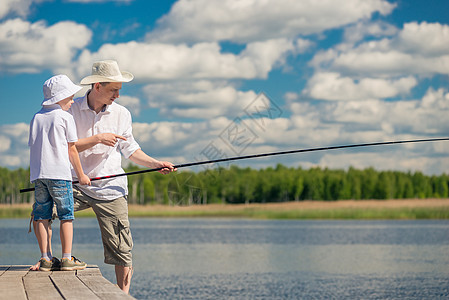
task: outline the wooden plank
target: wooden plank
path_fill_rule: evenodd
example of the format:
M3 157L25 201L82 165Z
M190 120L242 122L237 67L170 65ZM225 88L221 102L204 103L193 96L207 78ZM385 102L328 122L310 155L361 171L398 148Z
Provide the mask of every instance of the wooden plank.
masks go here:
M134 299L133 297L125 293L117 286L113 284L102 276L85 275L77 277L91 290L101 299L109 300L120 299Z
M77 276L88 276L93 275L98 276L102 276L102 274L98 266L94 265L88 265L85 269L81 270L78 270L76 273Z
M63 299L63 298L53 283L50 278L51 272L30 271L23 279L23 283L29 300L38 300L59 299Z
M6 272L4 272L2 276L25 276L29 271L30 266L22 265L12 265L7 268Z
M100 299L78 279L75 275L75 271L60 271L56 272L53 272L50 276L53 283L65 299L96 299Z
M110 300L117 299L134 299L133 297L125 293L116 285L112 283L103 277L101 272L97 265L88 265L87 269L77 271L77 277L90 289L101 299L106 299Z
M90 265L85 270L73 271L56 271L52 272L30 271L28 266L14 266L4 265L0 267L0 299L29 300L66 299L103 299L107 300L122 299L134 299L133 297L124 293L123 291L103 277L98 267L94 265Z
M9 277L4 276L0 276L0 283L1 299L27 300L27 298L24 286L23 287L22 277L8 276Z
M2 266L4 265L0 266L0 276L3 275L10 266Z

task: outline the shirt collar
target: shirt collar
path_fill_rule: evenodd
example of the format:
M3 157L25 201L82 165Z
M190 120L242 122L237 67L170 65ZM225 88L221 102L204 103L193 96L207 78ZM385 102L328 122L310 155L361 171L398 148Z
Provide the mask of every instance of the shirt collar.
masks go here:
M56 103L56 104L47 105L43 105L42 108L44 110L49 111L57 109L62 109L60 105Z

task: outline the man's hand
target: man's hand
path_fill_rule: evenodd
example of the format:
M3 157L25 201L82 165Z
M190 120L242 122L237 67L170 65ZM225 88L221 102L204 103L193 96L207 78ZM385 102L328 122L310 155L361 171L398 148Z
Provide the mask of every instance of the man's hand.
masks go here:
M177 171L176 167L175 169L173 164L169 162L163 161L159 161L159 167L156 168L164 168L158 171L158 172L165 175L166 174L171 173L169 172Z
M108 146L115 146L116 142L117 144L118 139L121 139L125 141L128 140L124 137L116 134L110 133L101 133L97 135L98 138L100 143L101 143Z
M146 154L140 149L137 149L129 158L130 160L136 164L144 166L148 168L155 169L161 168L163 169L157 171L160 173L164 175L177 170L174 166L174 164L170 162L164 161L160 161L151 157Z

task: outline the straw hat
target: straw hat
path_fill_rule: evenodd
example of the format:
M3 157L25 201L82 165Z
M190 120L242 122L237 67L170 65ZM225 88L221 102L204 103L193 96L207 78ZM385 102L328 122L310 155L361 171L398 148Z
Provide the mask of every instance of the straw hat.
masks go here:
M83 88L77 85L76 85L65 75L56 75L44 82L43 89L44 99L41 105L51 105L56 103L75 94Z
M131 73L124 71L120 71L119 67L117 62L113 60L103 60L105 61L100 61L93 63L92 70L92 74L86 77L81 80L80 84L87 85L99 82L127 82L131 81L134 77Z

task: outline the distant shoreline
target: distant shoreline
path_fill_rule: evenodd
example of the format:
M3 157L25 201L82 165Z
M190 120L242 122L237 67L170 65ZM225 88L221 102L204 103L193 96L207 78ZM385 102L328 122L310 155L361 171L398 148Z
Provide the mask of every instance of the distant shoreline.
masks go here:
M129 217L183 217L188 218L193 217L240 218L263 219L357 219L364 220L387 219L449 219L449 198L442 199L414 199L382 200L350 200L328 201L308 201L255 204L217 204L182 206L154 205L129 205ZM31 211L31 204L21 204L9 205L1 204L0 209L0 218L28 218ZM91 209L76 213L76 217L95 217Z

